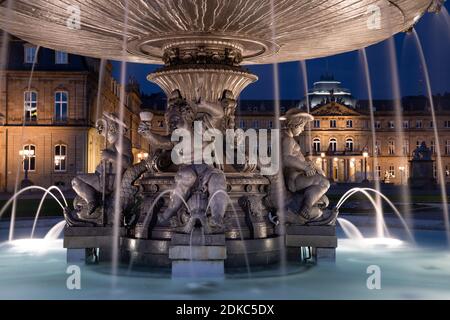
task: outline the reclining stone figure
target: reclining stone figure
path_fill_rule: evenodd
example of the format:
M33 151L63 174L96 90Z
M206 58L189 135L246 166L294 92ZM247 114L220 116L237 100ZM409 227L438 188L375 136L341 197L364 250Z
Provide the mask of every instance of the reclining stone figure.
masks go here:
M133 156L131 148L131 141L124 135L120 144L120 126L122 126L124 134L127 127L114 113L104 113L104 119L97 124L97 130L99 134L105 137L107 147L101 153L102 162L97 166L95 173L91 174L80 174L72 180L72 188L76 192L77 196L74 202L75 212L70 213L66 211L66 218L69 223L73 225L85 221L95 224L102 224L103 219L107 219L103 215L108 208L106 203L102 203L101 199L110 196L116 188L121 188L121 185L116 186L116 174L120 173L122 176L129 167L130 169L133 162ZM117 169L119 156L122 158L121 167Z
M286 127L281 134L281 155L283 167L282 176L278 176L272 177L272 183L271 192L272 204L286 212L286 222L313 225L325 225L334 223L337 216L337 210L329 211L324 214L323 210L328 207L329 203L326 193L329 190L330 184L323 171L310 161L307 160L302 153L299 143L295 140L304 130L306 124L314 119L311 115L304 113L298 109L291 109L286 114ZM281 208L276 202L277 197L280 192L286 195L285 207Z

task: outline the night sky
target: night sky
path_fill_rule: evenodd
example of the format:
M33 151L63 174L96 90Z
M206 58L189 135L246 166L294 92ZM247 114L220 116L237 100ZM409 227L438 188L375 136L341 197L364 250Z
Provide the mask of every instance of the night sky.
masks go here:
M432 89L435 94L450 92L450 19L446 10L450 11L450 3L447 2L443 11L439 15L428 13L417 23L416 28L423 45L430 73ZM319 80L321 75L327 72L334 75L336 79L342 81L343 86L351 90L354 96L360 99L366 99L367 95L358 50L348 53L307 61L308 77L308 88L312 87L313 82ZM426 94L425 78L420 63L413 36L402 33L395 36L395 41L402 96ZM388 42L386 41L367 48L367 52L372 80L373 95L375 99L387 99L392 98L389 50ZM301 99L304 95L304 87L299 61L279 64L281 99ZM273 99L273 65L249 66L251 71L259 76L260 80L246 89L241 95L241 99ZM141 90L148 94L162 91L159 87L146 81L147 74L155 70L159 66L138 64L128 64L128 75L135 77L141 85ZM114 75L119 80L120 66L116 61Z

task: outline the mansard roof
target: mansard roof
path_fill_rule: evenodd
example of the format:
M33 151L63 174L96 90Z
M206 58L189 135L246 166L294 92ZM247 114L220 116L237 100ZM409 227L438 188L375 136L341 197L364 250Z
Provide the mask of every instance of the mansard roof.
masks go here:
M364 116L365 114L356 110L352 108L336 102L331 102L329 103L324 105L313 109L310 113L314 116Z

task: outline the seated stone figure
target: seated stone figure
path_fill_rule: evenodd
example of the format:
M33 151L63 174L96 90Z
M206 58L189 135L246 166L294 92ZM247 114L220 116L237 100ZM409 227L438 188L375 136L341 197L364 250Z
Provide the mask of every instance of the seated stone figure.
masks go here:
M314 119L311 115L302 112L298 109L291 109L286 114L286 127L281 133L281 155L283 167L284 186L287 190L286 209L288 222L294 222L304 224L333 224L335 219L331 216L336 216L337 212L324 215L323 211L329 204L326 194L330 187L330 184L321 168L316 167L315 164L305 159L299 144L295 139L303 132L306 124Z
M91 218L95 220L94 214L97 208L101 207L101 200L103 192L107 195L111 194L115 190L116 186L116 176L117 172L123 173L133 164L133 158L130 140L124 136L120 144L119 126L123 126L123 132L127 129L125 124L114 114L104 113L104 119L97 126L98 133L105 137L107 146L101 153L102 162L97 167L95 173L91 174L80 174L72 180L72 187L77 195L74 205L79 217L89 220ZM122 158L121 167L117 169L119 156ZM102 220L98 216L97 221Z
M183 150L183 164L179 165L175 178L175 186L171 194L168 207L164 213L158 216L159 223L165 223L181 209L185 200L191 210L190 214L191 218L186 227L186 233L199 220L204 227L223 228L223 219L227 205L226 192L226 182L224 173L219 169L207 164L193 164L193 146L188 150ZM148 123L142 122L138 131L150 144L153 148L165 150L172 150L176 144L171 141L171 134L178 129L184 129L192 135L194 128L194 121L201 121L205 129L211 128L216 129L222 125L223 117L223 109L219 108L220 104L212 105L202 102L187 102L181 95L179 91L174 91L171 96L165 118L166 123L169 130L169 135L164 136L153 133ZM211 203L211 219L206 224L206 208L209 199Z

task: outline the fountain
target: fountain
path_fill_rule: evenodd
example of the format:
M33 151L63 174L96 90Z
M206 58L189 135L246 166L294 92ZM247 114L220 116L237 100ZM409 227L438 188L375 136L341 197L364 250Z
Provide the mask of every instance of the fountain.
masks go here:
M313 118L308 114L293 109L285 115L286 126L281 128L278 93L277 62L304 60L359 49L388 38L411 27L436 0L405 0L376 2L382 15L378 27L368 27L372 12L367 8L373 1L309 1L287 0L237 1L159 1L95 0L87 2L54 0L19 1L8 6L0 4L0 28L36 45L76 54L122 61L122 81L126 73L126 62L165 64L147 79L158 84L169 98L165 118L173 138L154 134L151 130L152 114L142 114L139 132L152 146L152 154L148 160L134 165L121 107L119 114L104 114L103 122L96 129L108 142L95 174L81 175L74 179L73 187L77 194L73 210L65 209L64 247L68 249L68 260L91 259L93 252L99 252L98 260L112 262L115 276L119 261L138 265L171 267L174 274L185 269L187 261L204 269L206 274L220 276L225 268L285 263L284 255L295 260L302 248L309 247L316 260L334 260L337 243L335 224L338 211L328 209L329 201L326 195L330 184L319 167L304 158L296 139ZM269 171L260 163L252 161L251 150L245 150L242 163L232 162L246 140L238 133L234 135L231 148L220 143L210 144L196 140L196 134L216 133L207 142L220 141L217 137L235 129L234 117L237 100L241 92L258 78L242 66L242 64L274 64L276 102L275 131L282 130L273 140L272 164L281 165L274 171ZM193 135L194 151L189 153L190 142L181 147L174 143L174 137L185 142ZM219 158L225 148L229 151L226 163ZM278 216L278 225L274 223L273 215ZM124 90L120 99L124 103ZM200 120L205 129L197 125Z

